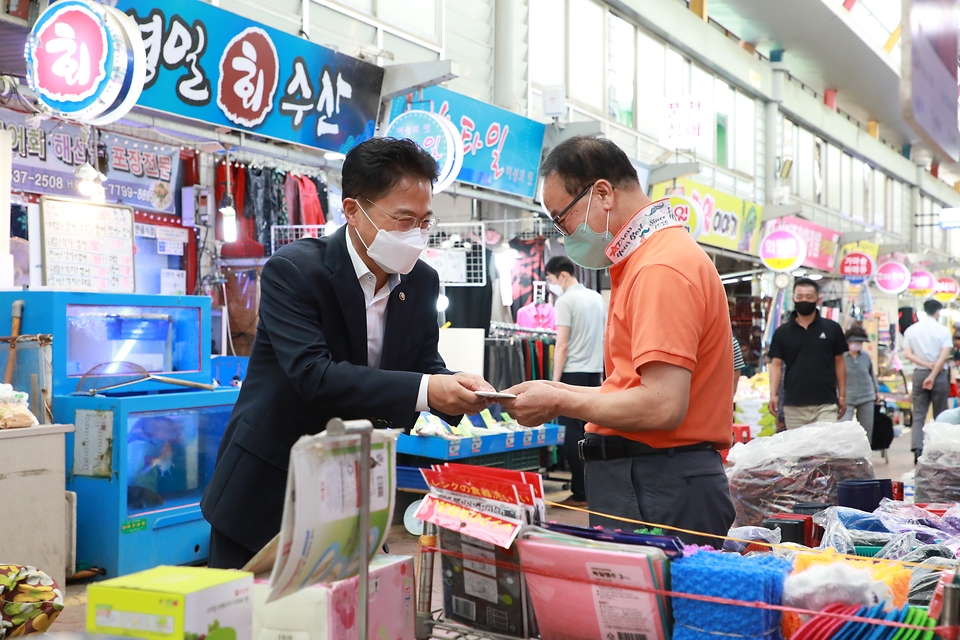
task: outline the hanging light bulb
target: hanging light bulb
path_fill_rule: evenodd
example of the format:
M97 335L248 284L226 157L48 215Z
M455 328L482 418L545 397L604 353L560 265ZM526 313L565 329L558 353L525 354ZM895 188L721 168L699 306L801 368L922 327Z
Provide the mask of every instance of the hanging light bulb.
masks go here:
M221 200L219 211L222 217L222 222L223 238L224 242L231 243L237 241L237 222L233 196L230 194L225 194Z
M87 161L77 167L74 172L74 176L80 179L77 188L78 192L82 195L90 198L94 202L100 204L105 201L105 190L102 184L106 180L106 176L102 174Z

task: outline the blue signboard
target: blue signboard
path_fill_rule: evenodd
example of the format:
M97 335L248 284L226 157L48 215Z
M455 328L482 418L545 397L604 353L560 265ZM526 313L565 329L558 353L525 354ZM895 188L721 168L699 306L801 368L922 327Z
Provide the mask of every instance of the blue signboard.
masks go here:
M508 111L440 87L430 87L423 91L423 102L418 101L412 94L394 99L391 106L391 121L408 108L433 111L450 119L460 133L464 147L464 161L457 179L465 183L527 197L534 197L545 129L545 125Z
M374 134L384 69L196 0L119 0L117 7L137 21L145 45L147 65L145 86L137 105L213 124L243 130L275 139L343 153Z

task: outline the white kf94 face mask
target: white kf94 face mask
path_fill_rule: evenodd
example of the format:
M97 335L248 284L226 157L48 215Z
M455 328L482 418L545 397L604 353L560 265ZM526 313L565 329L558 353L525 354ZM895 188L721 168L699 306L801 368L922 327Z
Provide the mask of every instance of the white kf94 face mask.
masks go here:
M377 227L358 201L357 205L371 223L378 231L372 243L368 246L358 232L357 234L367 250L367 255L387 273L406 275L412 270L423 251L426 247L429 239L429 232L423 231L417 226L406 232L396 231L386 231Z

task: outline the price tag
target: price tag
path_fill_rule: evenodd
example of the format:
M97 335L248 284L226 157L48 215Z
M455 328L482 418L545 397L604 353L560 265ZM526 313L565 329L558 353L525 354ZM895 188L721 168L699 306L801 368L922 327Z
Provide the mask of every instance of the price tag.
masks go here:
M506 412L505 411L501 411L501 421L505 423L513 421L512 417Z
M558 443L561 443L565 442L565 427L564 425L560 425L558 429L557 435L557 439Z
M480 453L482 445L482 439L479 435L472 438L471 445L471 451L474 455Z
M495 428L498 423L493 417L489 409L485 409L480 412L480 415L486 427L491 428Z
M527 447L531 446L533 439L533 431L530 429L525 429L523 432L523 447Z
M514 448L515 444L515 432L509 432L506 436L505 448L510 449Z
M546 438L546 429L543 427L541 427L536 430L537 432L537 444L545 444Z
M460 454L460 438L456 439L449 440L448 451L448 457L458 457Z
M156 238L156 227L153 225L141 223L135 223L134 228L135 236L150 238Z
M180 242L172 241L158 240L157 245L157 252L161 255L171 255L182 256L184 252L184 244Z

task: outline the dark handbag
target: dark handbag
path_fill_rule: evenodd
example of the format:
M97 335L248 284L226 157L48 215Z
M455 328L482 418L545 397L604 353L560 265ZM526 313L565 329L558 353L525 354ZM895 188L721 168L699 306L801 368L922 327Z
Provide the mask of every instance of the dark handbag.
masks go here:
M885 405L881 404L876 404L874 411L874 424L872 436L871 449L875 451L882 451L888 449L893 442L894 436L893 421L886 413Z

